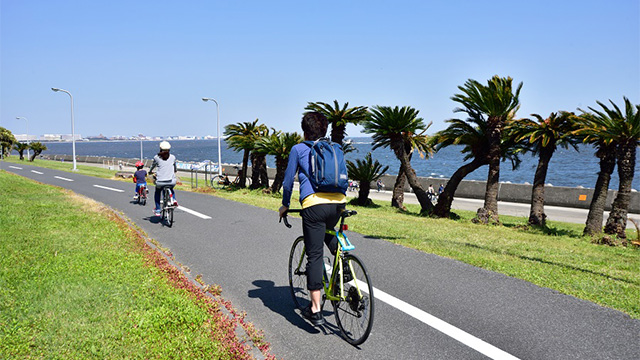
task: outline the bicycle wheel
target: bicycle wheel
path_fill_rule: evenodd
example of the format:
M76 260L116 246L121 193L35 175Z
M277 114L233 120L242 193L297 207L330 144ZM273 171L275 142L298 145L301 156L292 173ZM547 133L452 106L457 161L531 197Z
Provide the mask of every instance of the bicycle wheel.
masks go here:
M214 175L211 179L211 187L215 189L222 189L224 186L224 177L223 177L219 175Z
M348 264L348 269L349 273L344 275L348 281L344 283L344 292L345 300L341 301L332 301L336 322L343 336L347 342L353 345L361 345L368 337L372 328L374 315L373 287L363 264L355 255L348 254L344 256L343 264ZM338 274L334 274L334 280L336 285L334 289L334 295L340 295Z
M291 249L288 268L289 268L289 283L292 297L295 305L298 309L302 309L308 306L310 302L309 293L306 284L306 276L307 258L305 253L304 238L300 235L294 242Z

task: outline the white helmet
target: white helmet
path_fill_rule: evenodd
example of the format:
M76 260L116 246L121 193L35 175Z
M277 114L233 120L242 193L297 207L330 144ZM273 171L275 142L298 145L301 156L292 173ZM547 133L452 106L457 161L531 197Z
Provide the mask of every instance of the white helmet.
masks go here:
M170 150L171 146L169 142L167 141L162 141L159 146L161 150Z

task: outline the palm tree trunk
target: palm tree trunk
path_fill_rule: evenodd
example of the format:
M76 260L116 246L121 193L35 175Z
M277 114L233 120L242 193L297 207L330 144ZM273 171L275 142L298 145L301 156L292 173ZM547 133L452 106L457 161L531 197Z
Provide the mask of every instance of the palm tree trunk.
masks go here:
M437 203L435 207L434 214L439 217L449 218L452 202L457 188L463 179L470 173L482 166L487 164L486 162L476 158L471 162L462 166L452 175L444 189L443 193L439 195Z
M392 195L391 204L392 207L395 207L404 211L406 209L403 204L404 198L404 187L406 179L405 175L404 170L401 166L398 172L394 186Z
M600 159L599 163L600 169L596 183L592 200L590 206L585 228L584 227L583 234L586 235L594 235L600 233L602 229L604 207L605 207L611 175L615 166L615 149L611 146L607 147L601 144L601 147L596 154Z
M417 176L410 163L410 157L405 150L403 142L398 141L392 142L391 146L401 163L401 169L403 169L408 182L416 196L421 206L421 213L432 211L433 206L426 191L422 187L418 181Z
M532 188L531 205L530 214L528 222L531 225L546 226L546 215L544 212L544 203L545 199L544 190L544 186L546 179L549 163L554 151L555 144L549 142L549 145L541 150L538 165L534 177L534 183Z
M368 197L370 192L370 183L365 181L361 181L359 186L358 199L358 205L364 206L368 205L369 201Z
M497 198L498 196L501 153L500 145L501 139L501 126L499 120L493 119L489 119L489 121L494 123L490 130L488 132L489 150L488 154L489 160L489 168L486 186L484 204L483 208L478 209L477 214L476 221L485 224L492 222L499 223Z
M619 188L618 193L612 205L612 209L607 220L604 230L606 234L616 235L622 239L626 239L626 233L627 215L630 202L632 183L634 176L634 172L636 161L636 141L629 141L618 144L617 150L617 160L619 180Z
M276 160L276 174L270 189L271 193L276 193L280 191L288 163L288 161L277 155Z
M269 181L267 169L266 155L265 154L261 154L260 156L259 154L260 164L259 172L260 174L260 186L266 188L270 187L269 186Z
M19 156L19 160L24 160L24 153L23 155L24 150L20 150L19 152L18 150Z
M346 128L346 124L338 125L335 124L337 123L332 123L331 128L331 141L338 144L342 145L342 143L344 139Z
M242 171L242 172L240 180L240 185L241 187L245 187L247 174L248 164L250 155L250 151L249 149L245 149L243 154ZM218 165L221 166L221 164Z
M251 182L250 188L253 189L257 189L259 186L260 178L259 161L258 157L255 153L251 153L251 157L250 155L252 165Z

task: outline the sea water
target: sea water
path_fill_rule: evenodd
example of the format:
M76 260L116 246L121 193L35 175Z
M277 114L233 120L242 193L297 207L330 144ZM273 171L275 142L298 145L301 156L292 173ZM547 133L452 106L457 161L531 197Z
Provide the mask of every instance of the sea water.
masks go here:
M546 180L547 185L558 186L594 188L599 170L599 162L591 145L579 145L578 150L558 148L551 159ZM460 166L469 161L463 161L462 146L450 146L431 156L422 157L417 153L413 155L412 166L419 177L449 178ZM141 151L141 141L83 141L76 143L76 156L99 156L125 158L139 158ZM172 147L171 151L179 161L196 162L207 160L218 161L217 140L170 140ZM387 174L396 175L400 167L400 163L389 148L378 148L373 152L370 138L350 138L356 151L345 154L347 160L363 159L368 152L372 153L372 158L389 167ZM501 162L500 181L514 183L533 183L534 174L539 159L529 154L521 155L522 162L517 170L513 170L510 162ZM69 142L47 142L45 154L72 155L72 144ZM228 148L223 140L221 157L223 163L241 163L243 154ZM152 158L158 151L159 141L142 141L143 158ZM466 176L465 180L486 180L488 166L484 166ZM640 167L637 163L632 188L640 192ZM617 167L611 177L610 189L617 189L618 185ZM275 158L267 155L267 165L275 168Z

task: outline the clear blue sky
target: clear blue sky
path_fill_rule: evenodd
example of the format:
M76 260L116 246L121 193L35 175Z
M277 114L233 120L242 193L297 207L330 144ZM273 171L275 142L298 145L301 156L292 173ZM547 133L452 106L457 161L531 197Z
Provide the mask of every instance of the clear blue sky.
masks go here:
M52 86L69 90L74 96L77 134L87 135L215 135L215 104L201 102L202 96L218 99L222 125L258 119L267 126L286 131L298 131L302 112L308 101L347 102L351 105L407 105L417 108L425 120L434 122L429 133L446 127L445 120L457 116L452 111L457 105L449 99L469 77L485 83L492 75L509 76L522 83L520 117L597 105L594 101L611 99L621 105L623 95L640 104L640 8L638 0L524 1L129 1L1 0L1 98L0 125L22 135L26 124L15 116L28 117L30 133L70 133L69 96L49 90ZM361 128L348 127L351 136L359 135Z

